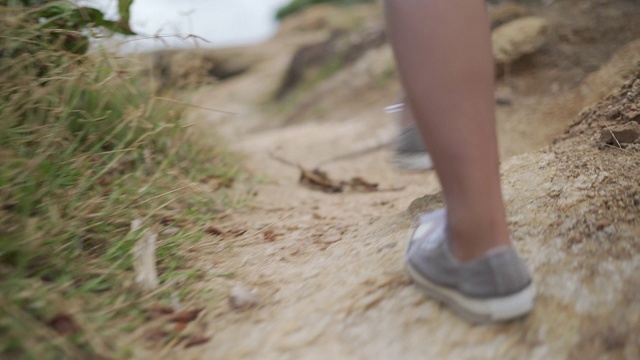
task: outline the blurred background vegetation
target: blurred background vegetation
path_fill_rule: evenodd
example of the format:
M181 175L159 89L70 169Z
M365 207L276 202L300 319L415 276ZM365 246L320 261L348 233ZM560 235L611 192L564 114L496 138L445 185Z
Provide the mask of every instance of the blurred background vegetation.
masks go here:
M293 0L289 3L278 10L276 17L278 20L282 20L287 17L291 15L302 11L310 6L317 4L324 4L322 3L341 5L349 5L361 3L369 3L377 1L375 0Z

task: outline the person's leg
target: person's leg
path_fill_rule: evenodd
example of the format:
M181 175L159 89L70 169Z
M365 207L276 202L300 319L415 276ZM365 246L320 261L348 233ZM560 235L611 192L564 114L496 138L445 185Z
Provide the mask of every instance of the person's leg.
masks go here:
M406 255L407 272L414 282L431 296L443 302L461 316L472 322L494 322L510 320L528 313L534 306L535 288L528 270L510 243L500 186L499 167L493 95L493 68L488 20L483 0L386 0L391 38L409 105L431 153L444 191L447 209L421 215L412 235Z
M473 259L496 247L510 244L500 186L494 102L494 67L491 50L489 24L484 1L476 0L386 0L386 8L391 39L408 102L431 154L445 194L451 248L455 256L461 260Z

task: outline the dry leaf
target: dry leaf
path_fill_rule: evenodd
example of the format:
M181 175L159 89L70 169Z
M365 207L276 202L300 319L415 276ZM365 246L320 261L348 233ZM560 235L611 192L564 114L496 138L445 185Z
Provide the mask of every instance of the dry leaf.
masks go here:
M373 192L378 191L378 184L369 182L361 177L355 177L353 178L352 178L349 184L351 189L354 191L363 192Z
M266 241L274 242L281 234L277 233L274 231L270 229L268 229L263 232L263 236Z
M214 178L210 180L209 179L208 183L212 190L213 191L215 191L221 188L230 188L233 184L235 179L233 178Z
M195 335L193 335L186 338L187 342L186 342L184 347L187 348L195 346L201 345L210 341L210 337Z
M199 313L203 311L202 307L201 309L189 310L181 311L173 314L169 319L169 321L174 322L178 322L187 323L192 321L196 319Z
M186 322L177 322L174 327L172 332L179 333L185 330L188 325L188 323Z
M165 216L160 220L160 224L163 226L167 226L172 224L176 222L176 219L170 216Z
M223 235L227 234L227 232L215 226L209 226L206 230L205 228L205 233L209 234L210 235Z
M67 314L58 314L49 321L49 325L59 334L65 336L71 335L79 331L80 328L73 318Z
M228 231L228 235L235 236L233 237L238 237L243 235L249 230L245 229L236 229Z
M308 170L300 166L299 167L301 173L299 183L314 190L318 190L329 193L335 193L342 192L346 184L343 182L330 179L326 173L318 169Z

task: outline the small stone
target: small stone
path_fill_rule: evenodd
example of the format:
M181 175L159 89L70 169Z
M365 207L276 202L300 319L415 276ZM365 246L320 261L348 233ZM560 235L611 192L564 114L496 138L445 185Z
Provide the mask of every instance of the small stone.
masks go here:
M629 122L629 123L618 125L613 126L603 129L600 136L600 142L608 145L629 144L633 143L640 138L640 124L633 122Z
M250 291L242 285L236 285L231 289L229 297L229 303L232 308L236 310L246 310L253 307L257 306L259 304L260 300L258 296L255 291Z
M606 227L602 230L607 234L612 235L616 233L616 230L614 226L612 225L610 225Z
M509 64L526 55L534 53L543 47L546 42L546 33L548 22L543 18L532 16L528 16L511 21L496 28L492 34L492 41L494 58L498 64Z

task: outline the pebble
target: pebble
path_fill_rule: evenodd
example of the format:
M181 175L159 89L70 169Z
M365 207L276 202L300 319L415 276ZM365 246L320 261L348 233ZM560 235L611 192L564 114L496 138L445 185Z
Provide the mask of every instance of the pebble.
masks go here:
M259 305L260 301L258 296L255 291L250 291L242 285L236 285L231 289L229 297L229 303L232 308L236 310L246 310L253 307Z
M633 122L629 122L629 123L613 126L606 128L601 132L600 137L600 142L604 144L612 145L625 144L630 144L634 142L640 138L640 124Z

